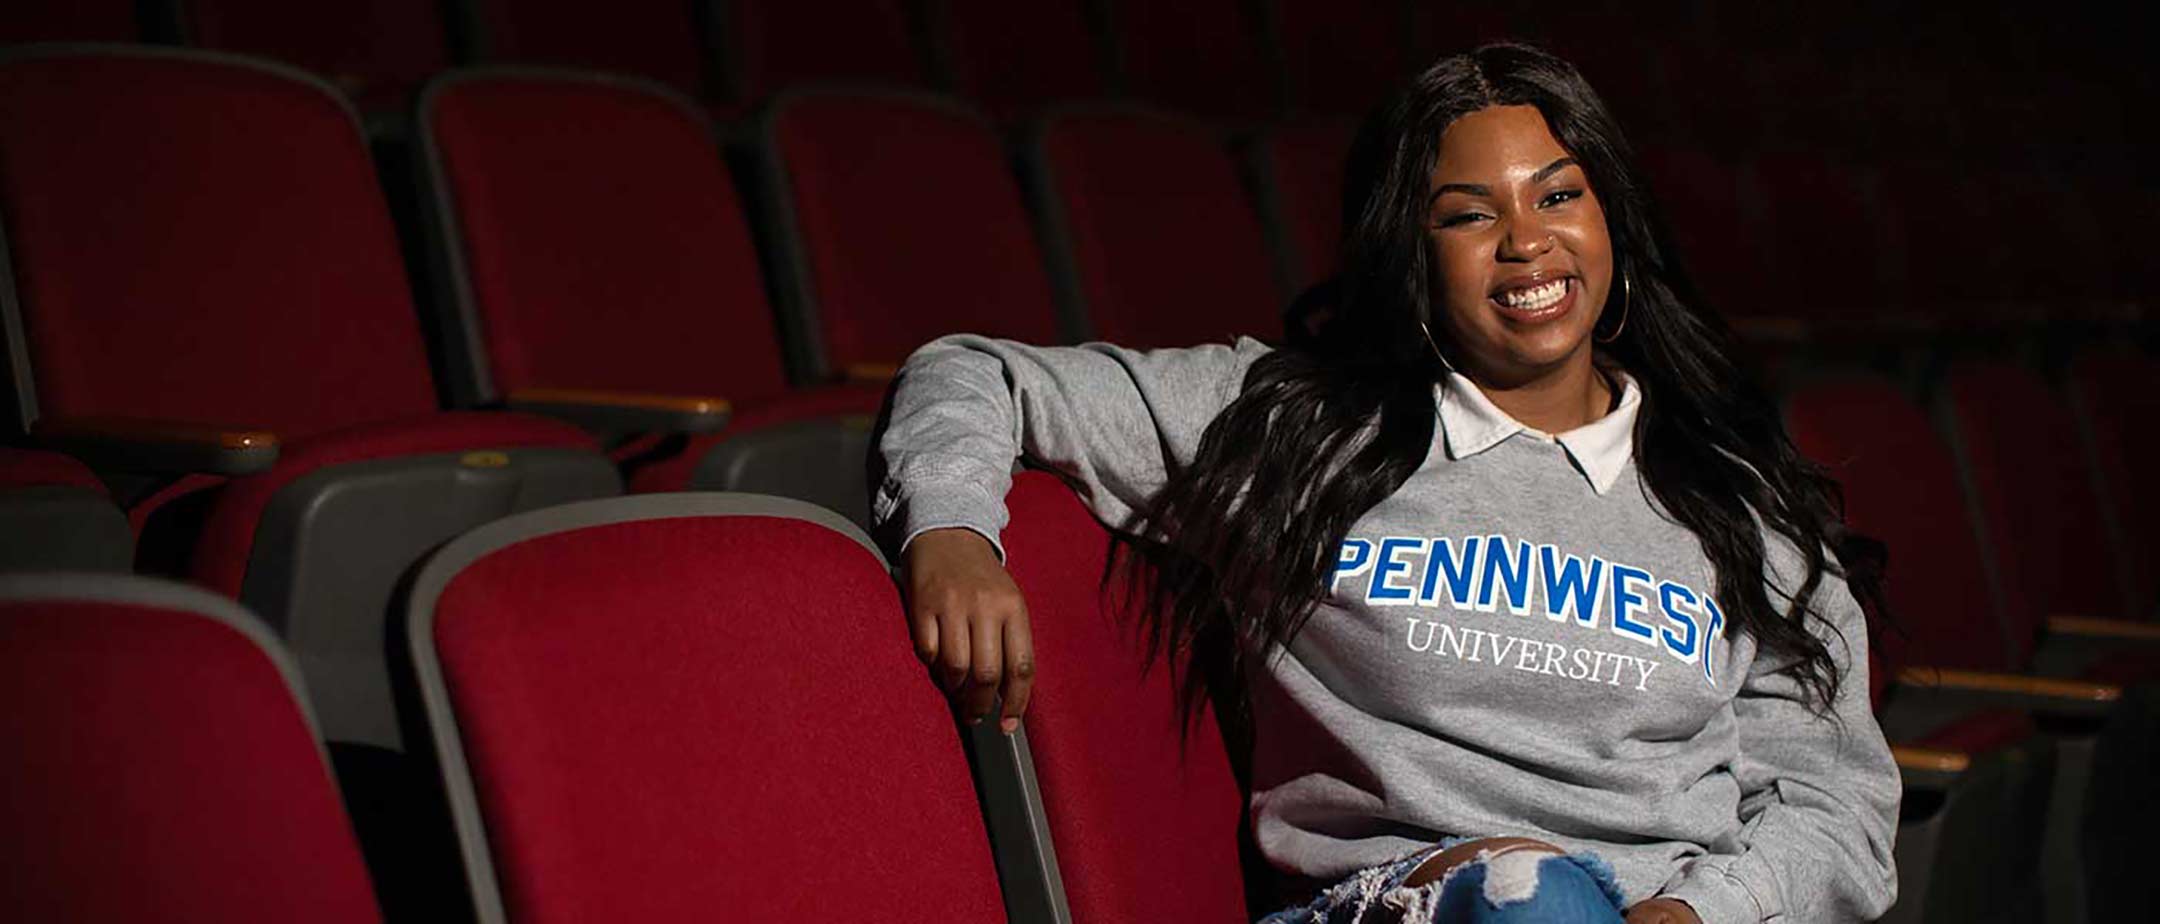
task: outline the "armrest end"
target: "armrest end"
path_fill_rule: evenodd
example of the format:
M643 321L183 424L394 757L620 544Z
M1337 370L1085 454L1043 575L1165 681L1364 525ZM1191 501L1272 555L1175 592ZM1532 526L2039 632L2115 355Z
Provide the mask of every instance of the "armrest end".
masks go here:
M2120 620L2059 615L2048 618L2046 625L2047 634L2051 637L2070 638L2093 641L2115 641L2153 643L2160 642L2160 625Z
M533 388L512 392L507 403L511 409L562 419L588 429L612 433L659 432L698 434L718 431L726 425L733 411L729 402L721 398L621 392L589 389Z
M35 442L74 455L94 468L134 472L246 475L268 470L276 461L281 447L275 432L186 422L122 418L54 418L37 421L32 433Z

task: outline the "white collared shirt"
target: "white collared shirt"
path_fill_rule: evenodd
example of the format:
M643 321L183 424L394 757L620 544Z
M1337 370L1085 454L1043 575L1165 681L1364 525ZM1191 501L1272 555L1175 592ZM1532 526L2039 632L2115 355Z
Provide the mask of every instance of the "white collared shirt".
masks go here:
M1450 372L1439 387L1439 413L1447 457L1457 461L1480 453L1519 433L1544 442L1557 442L1599 495L1607 493L1632 458L1632 434L1641 400L1640 389L1632 377L1614 369L1623 390L1617 406L1600 419L1560 434L1548 434L1519 422L1494 405L1470 379L1457 372Z

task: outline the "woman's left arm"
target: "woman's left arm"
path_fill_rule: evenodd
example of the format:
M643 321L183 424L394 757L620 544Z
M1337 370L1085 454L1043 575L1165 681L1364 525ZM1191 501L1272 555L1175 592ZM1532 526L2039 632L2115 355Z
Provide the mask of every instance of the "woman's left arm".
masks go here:
M1827 713L1812 708L1799 683L1781 669L1790 660L1759 655L1734 703L1740 751L1732 770L1742 789L1740 852L1710 854L1691 863L1659 894L1686 902L1706 924L1743 924L1747 922L1835 922L1873 920L1888 910L1897 895L1892 849L1902 780L1870 707L1867 635L1861 610L1842 580L1826 573L1816 595L1809 627L1828 648L1840 671L1839 689Z

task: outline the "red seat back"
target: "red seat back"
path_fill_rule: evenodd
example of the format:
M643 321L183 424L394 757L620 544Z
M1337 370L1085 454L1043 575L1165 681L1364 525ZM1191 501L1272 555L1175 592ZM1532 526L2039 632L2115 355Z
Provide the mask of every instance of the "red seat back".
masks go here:
M521 921L780 921L824 919L845 908L890 922L1001 922L1001 896L967 767L946 702L914 657L897 591L881 558L838 515L798 502L741 495L678 494L577 504L500 521L452 543L418 577L411 612L415 661L483 910L497 900Z
M432 377L398 249L363 136L351 111L327 86L258 63L172 50L114 46L101 49L62 48L15 57L0 65L0 198L39 409L44 416L119 416L274 428L287 440L347 425L434 410Z
M1640 154L1643 169L1680 252L1679 257L1714 310L1732 315L1762 316L1776 310L1760 298L1769 263L1764 252L1761 197L1751 180L1731 161L1696 147L1645 145Z
M1894 628L1883 637L1886 658L1895 665L1920 664L1979 670L2004 670L2010 668L1983 558L1951 453L1921 410L1889 381L1858 375L1814 383L1795 392L1787 405L1787 420L1801 453L1825 466L1843 487L1848 522L1855 530L1886 543L1890 554L1884 587Z
M1294 112L1361 115L1371 110L1421 63L1410 60L1410 5L1394 0L1282 0L1277 5L1277 29L1287 74L1291 108Z
M2124 609L2099 497L2082 453L2076 421L2038 374L2008 361L1972 361L1953 368L1943 382L1943 396L1966 469L1970 473L2005 599L2005 612L2017 663L2023 663L2048 616L2118 617Z
M599 76L511 71L463 73L435 84L424 102L420 127L430 151L437 206L452 216L451 293L478 334L470 367L492 374L458 383L461 402L490 400L527 387L580 388L724 397L738 402L772 397L787 384L753 242L712 128L692 104L657 87Z
M1356 133L1356 124L1344 119L1316 120L1288 124L1267 137L1263 143L1278 214L1300 265L1293 282L1302 289L1331 275L1338 270L1345 163Z
M740 102L754 104L790 86L818 83L875 83L909 86L925 85L925 60L913 43L909 4L899 0L738 0L725 6L733 13L724 26L729 37L731 83Z
M658 81L686 93L698 94L707 87L707 66L703 27L695 11L699 5L672 0L616 0L603 6L566 0L472 0L469 6L481 59L486 62L585 68L634 75Z
M304 4L273 0L183 0L181 5L189 40L193 45L275 58L325 76L369 111L402 109L426 77L449 66L449 49L438 0L345 0L332 4Z
M264 627L237 605L185 586L129 576L48 575L0 577L0 730L8 754L0 798L8 845L0 870L0 906L22 921L210 920L236 922L373 922L379 919L367 871L313 730L300 705L295 670Z
M2107 508L2115 513L2112 534L2118 538L2120 559L2129 564L2131 611L2160 619L2160 569L2151 566L2160 559L2160 485L2155 484L2146 467L2160 456L2160 435L2154 427L2160 420L2160 398L2152 387L2160 378L2160 361L2129 349L2091 349L2076 357L2070 367L2068 381L2082 423L2089 435L2092 460Z
M1891 295L1892 269L1887 258L1888 236L1881 233L1880 209L1873 203L1874 182L1867 172L1812 152L1764 154L1754 160L1754 173L1765 195L1770 248L1777 285L1752 284L1746 291L1763 300L1763 307L1779 315L1818 321L1869 320L1904 310ZM1820 271L1825 266L1840 267L1835 273Z
M1239 335L1273 336L1281 327L1276 315L1281 299L1271 279L1268 247L1236 166L1215 130L1201 124L1139 109L1068 111L1043 124L1031 153L1061 224L1073 271L1070 285L1092 328L1090 336L1132 347L1180 346L1223 341Z
M1125 93L1150 103L1213 118L1254 121L1274 116L1282 106L1279 71L1268 61L1256 4L1235 0L1186 0L1174 3L1157 0L1105 0Z
M811 338L812 368L838 372L856 363L898 363L914 348L941 334L966 331L1047 344L1060 340L1056 308L1022 198L999 138L989 123L968 109L926 94L811 93L786 97L769 113L764 126L765 140L786 178L775 197L796 231L789 292Z
M1012 519L1002 534L1010 569L1027 602L1039 669L1025 722L1034 768L1074 921L1242 922L1247 920L1237 841L1243 803L1212 715L1203 710L1182 738L1168 663L1148 660L1130 615L1113 605L1102 584L1110 536L1063 483L1046 473L1022 473L1005 499Z
M52 41L101 41L124 42L137 40L140 36L136 16L136 4L130 0L70 0L70 2L35 2L10 4L6 11L0 11L0 44L17 44Z
M947 0L934 6L939 12L942 41L956 91L1001 119L1014 118L1059 101L1097 98L1107 95L1109 85L1104 73L1105 55L1088 20L1086 0L1043 0L1017 4L1004 0Z

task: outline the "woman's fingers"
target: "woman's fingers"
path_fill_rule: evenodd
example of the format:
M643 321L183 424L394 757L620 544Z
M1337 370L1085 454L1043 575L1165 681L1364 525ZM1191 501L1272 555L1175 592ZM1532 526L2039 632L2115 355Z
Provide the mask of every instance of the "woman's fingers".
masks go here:
M972 663L972 654L968 616L964 612L952 607L944 607L938 614L939 638L937 645L939 652L935 669L939 684L948 694L956 694L964 688Z
M1003 703L1000 722L1001 731L1009 735L1017 730L1020 718L1026 709L1031 692L1034 675L1034 660L1030 622L1023 603L1016 613L1004 622L1004 676L1001 693Z
M971 725L983 720L991 710L1003 675L1002 633L997 613L978 610L969 627L972 646L972 662L959 696L960 716Z

